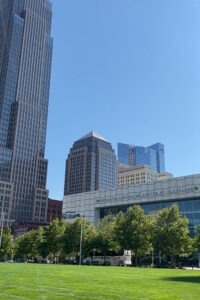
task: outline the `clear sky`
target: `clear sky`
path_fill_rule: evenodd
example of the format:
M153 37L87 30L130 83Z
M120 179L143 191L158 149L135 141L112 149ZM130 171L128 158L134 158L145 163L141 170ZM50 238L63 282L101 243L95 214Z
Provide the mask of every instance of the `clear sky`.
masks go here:
M54 42L49 111L46 150L46 157L49 161L47 186L51 198L62 199L64 183L65 161L73 142L89 132L94 130L110 142L116 151L118 142L147 146L157 142L165 144L165 151L166 171L178 176L200 173L200 53L200 0L52 0L53 9L52 34Z

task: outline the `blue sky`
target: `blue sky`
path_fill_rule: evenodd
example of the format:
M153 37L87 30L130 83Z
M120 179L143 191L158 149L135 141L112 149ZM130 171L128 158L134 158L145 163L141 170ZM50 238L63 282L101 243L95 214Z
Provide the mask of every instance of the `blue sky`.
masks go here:
M199 129L200 89L200 0L66 0L52 0L53 8L52 33L54 43L46 150L46 157L49 161L47 186L51 198L62 199L63 193L65 166L65 160L74 141L92 130L96 131L110 142L116 151L118 142L147 146L159 141L165 145L165 152L166 170L178 176L200 173L199 151L200 147Z

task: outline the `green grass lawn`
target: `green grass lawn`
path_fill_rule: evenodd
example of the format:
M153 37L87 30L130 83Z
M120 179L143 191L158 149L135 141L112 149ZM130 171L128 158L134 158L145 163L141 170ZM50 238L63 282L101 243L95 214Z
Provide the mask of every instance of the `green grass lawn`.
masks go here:
M143 300L148 299L160 299L165 300L169 299L176 300L180 299L191 300L200 299L200 271L140 268L112 267L84 266L58 265L44 265L40 264L0 263L0 300L25 299L46 299L50 300L57 299L100 299L104 300L109 299L139 299Z

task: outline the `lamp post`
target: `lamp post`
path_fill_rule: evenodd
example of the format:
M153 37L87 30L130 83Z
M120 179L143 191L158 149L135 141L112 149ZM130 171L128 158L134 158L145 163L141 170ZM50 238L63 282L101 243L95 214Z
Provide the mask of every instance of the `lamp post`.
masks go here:
M0 239L0 247L1 249L2 240L3 230L4 218L4 214L5 213L1 212L1 226Z
M3 196L1 211L1 225L0 240L0 247L1 249L2 239L3 232L4 222L4 198Z
M84 218L83 212L80 214L79 214L74 211L66 211L64 215L65 219L74 219L78 217L80 217L81 222L80 227L80 234L79 251L79 265L83 264L82 263L82 248L83 232L83 216Z
M81 226L80 230L81 228L80 235L80 252L79 261L79 265L81 265L82 261L81 262L82 256L82 246L83 232L83 213L82 211L81 218Z

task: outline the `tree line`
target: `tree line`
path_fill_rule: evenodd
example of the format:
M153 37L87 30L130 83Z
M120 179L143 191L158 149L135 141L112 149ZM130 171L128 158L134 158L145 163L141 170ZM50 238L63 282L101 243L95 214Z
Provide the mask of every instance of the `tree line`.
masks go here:
M0 260L3 261L10 259L20 261L30 260L36 262L44 260L48 257L52 262L71 262L78 258L80 254L80 239L81 241L81 250L82 257L92 256L94 251L96 255L106 256L107 255L121 255L124 249L131 250L133 258L133 265L138 266L149 257L153 263L153 258L167 262L170 266L175 267L180 259L188 256L192 253L200 251L200 225L198 226L196 235L192 238L189 234L188 219L182 216L177 205L162 209L156 217L147 216L139 205L128 208L125 213L119 212L116 216L112 215L107 215L101 220L96 228L87 220L83 218L78 218L72 222L67 222L63 219L57 219L51 222L48 226L29 231L23 235L13 239L10 228L6 228L3 232L0 251Z

